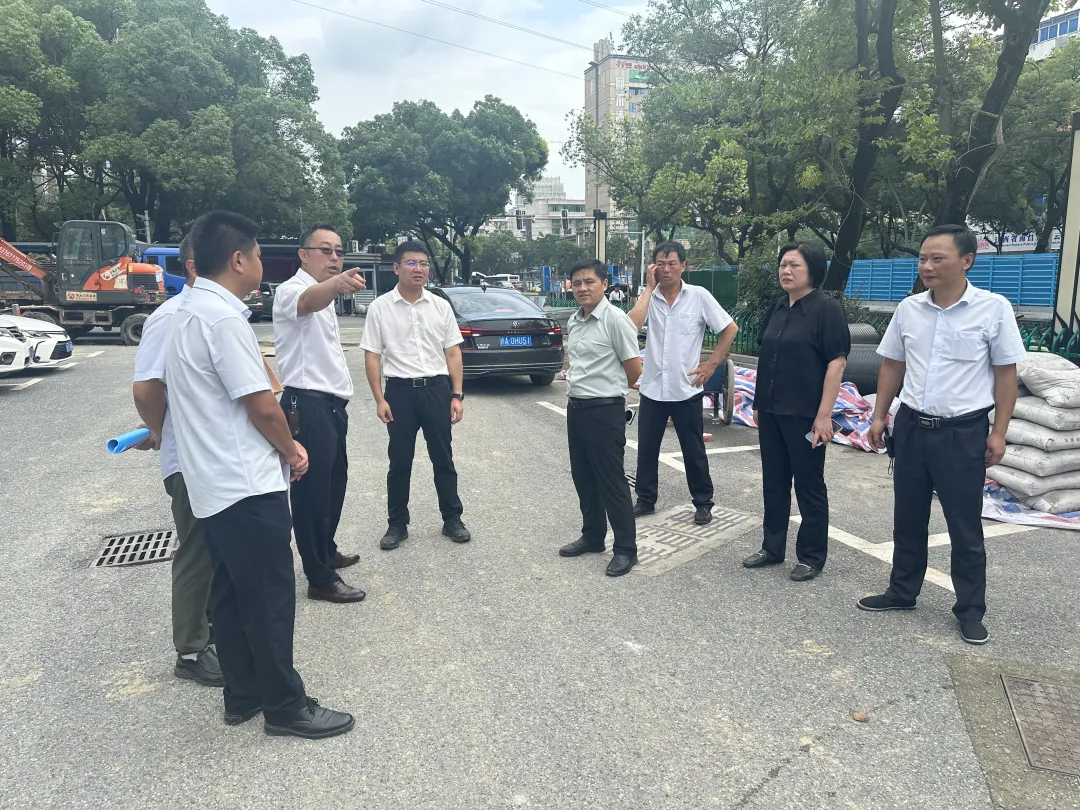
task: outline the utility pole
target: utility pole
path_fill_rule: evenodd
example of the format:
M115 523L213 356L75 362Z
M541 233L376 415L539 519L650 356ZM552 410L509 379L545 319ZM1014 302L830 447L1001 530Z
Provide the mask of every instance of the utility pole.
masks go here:
M594 209L593 213L595 222L595 258L600 261L606 264L607 218L607 212L599 209Z
M1080 294L1080 112L1074 112L1072 118L1071 167L1067 202L1062 231L1062 240L1054 314L1055 348L1069 348L1075 351L1075 347L1071 346L1076 341L1080 328L1077 307Z
M143 221L145 238L147 243L152 243L150 221L148 210L145 209L141 217Z

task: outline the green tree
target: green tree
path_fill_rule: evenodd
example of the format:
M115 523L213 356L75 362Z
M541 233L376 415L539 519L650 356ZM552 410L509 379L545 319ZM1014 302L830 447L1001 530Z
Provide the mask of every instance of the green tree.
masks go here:
M512 233L505 231L498 231L491 234L477 236L473 243L472 254L472 271L488 275L516 272L521 266L526 244ZM467 283L471 279L461 279Z

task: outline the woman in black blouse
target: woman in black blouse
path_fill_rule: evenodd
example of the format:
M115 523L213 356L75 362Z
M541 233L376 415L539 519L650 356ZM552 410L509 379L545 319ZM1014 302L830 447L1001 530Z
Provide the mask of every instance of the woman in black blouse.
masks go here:
M850 335L841 303L819 289L828 269L825 254L819 245L802 242L786 244L779 252L779 282L785 293L767 313L758 338L760 348L754 408L758 428L763 478L764 512L764 536L762 548L744 560L744 567L756 568L783 563L786 551L792 477L801 517L796 546L797 563L789 577L795 581L811 580L821 572L827 556L828 502L824 476L825 447L833 438L832 415L850 348Z

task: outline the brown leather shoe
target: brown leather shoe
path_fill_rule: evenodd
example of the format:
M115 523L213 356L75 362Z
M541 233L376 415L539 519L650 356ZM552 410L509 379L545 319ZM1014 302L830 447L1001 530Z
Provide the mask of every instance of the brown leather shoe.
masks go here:
M360 558L358 554L350 555L344 555L338 551L335 554L331 564L331 567L335 569L340 569L352 566L359 562Z
M307 594L309 599L340 603L360 602L365 599L366 594L363 590L349 586L339 578L333 581L324 587L320 588L309 585Z

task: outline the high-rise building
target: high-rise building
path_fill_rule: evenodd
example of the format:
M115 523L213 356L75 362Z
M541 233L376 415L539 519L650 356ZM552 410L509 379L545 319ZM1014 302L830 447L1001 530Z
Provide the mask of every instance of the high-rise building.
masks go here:
M1047 18L1042 21L1030 44L1028 57L1037 61L1049 56L1054 49L1062 46L1071 39L1080 36L1080 10L1070 10Z
M621 120L626 117L637 118L643 114L643 104L650 89L645 79L650 68L648 63L635 57L616 53L612 41L605 38L594 44L594 58L585 71L585 112L597 123L601 125ZM595 170L587 165L586 170L586 192L585 203L587 208L607 211L613 219L610 227L615 230L619 229L616 211L607 186L598 183Z

